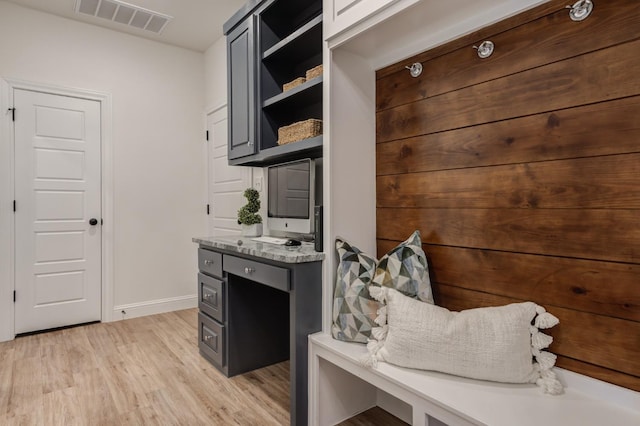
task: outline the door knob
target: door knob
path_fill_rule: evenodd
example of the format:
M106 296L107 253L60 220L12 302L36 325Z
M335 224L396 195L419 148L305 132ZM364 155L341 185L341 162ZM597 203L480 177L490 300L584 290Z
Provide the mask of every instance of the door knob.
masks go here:
M92 218L89 220L89 224L92 226L93 226L97 225L98 221L96 218Z

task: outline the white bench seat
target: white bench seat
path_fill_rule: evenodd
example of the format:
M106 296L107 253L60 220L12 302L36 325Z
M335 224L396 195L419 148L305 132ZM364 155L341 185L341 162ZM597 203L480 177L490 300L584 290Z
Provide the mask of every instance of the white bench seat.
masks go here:
M389 400L387 394L407 405L411 412L403 419L417 426L443 423L447 425L534 426L560 425L565 426L640 426L640 393L616 386L559 368L555 369L561 382L566 386L564 395L554 396L544 394L538 386L527 384L504 384L463 378L445 374L397 367L381 361L376 369L370 369L361 365L360 360L366 353L365 345L336 341L329 334L320 333L310 336L309 377L310 425L332 425L379 404L380 399Z

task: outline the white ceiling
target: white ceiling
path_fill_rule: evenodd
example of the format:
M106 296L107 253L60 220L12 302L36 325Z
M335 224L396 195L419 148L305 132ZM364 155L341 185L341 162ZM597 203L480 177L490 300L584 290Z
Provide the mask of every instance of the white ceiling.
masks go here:
M222 24L234 13L245 4L246 0L123 0L127 3L174 17L160 35L149 32L99 18L75 13L74 9L76 0L8 0L8 1L34 9L75 20L87 23L189 49L203 52L215 41L222 36Z

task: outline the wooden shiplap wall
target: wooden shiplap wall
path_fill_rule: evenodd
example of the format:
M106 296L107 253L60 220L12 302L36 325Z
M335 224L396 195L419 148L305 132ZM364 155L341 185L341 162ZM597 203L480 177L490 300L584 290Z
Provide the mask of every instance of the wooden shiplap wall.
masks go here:
M377 243L380 256L419 228L427 251L437 303L454 310L531 300L543 305L562 321L552 332L555 340L550 349L560 356L556 365L636 390L640 390L640 3L635 0L597 1L592 15L583 22L570 21L564 2L554 1L377 72ZM472 47L486 39L493 41L497 49L489 59L479 59ZM413 79L403 66L419 60L425 69L421 77Z

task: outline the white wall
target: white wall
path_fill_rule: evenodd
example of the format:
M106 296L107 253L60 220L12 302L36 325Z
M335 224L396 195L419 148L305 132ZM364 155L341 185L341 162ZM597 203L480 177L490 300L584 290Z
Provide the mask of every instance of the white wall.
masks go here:
M202 158L204 139L202 115L205 105L204 86L204 56L200 53L163 44L39 12L0 0L0 77L89 90L112 94L113 110L114 218L114 306L127 305L169 298L195 297L196 248L190 238L204 233L205 225L203 198L206 172ZM0 179L7 179L3 170ZM1 282L3 288L11 283ZM1 143L7 143L6 134Z
M228 95L227 90L227 68L226 45L226 40L224 36L213 43L207 50L204 55L205 77L205 104L208 109L216 108L222 105L226 104Z

